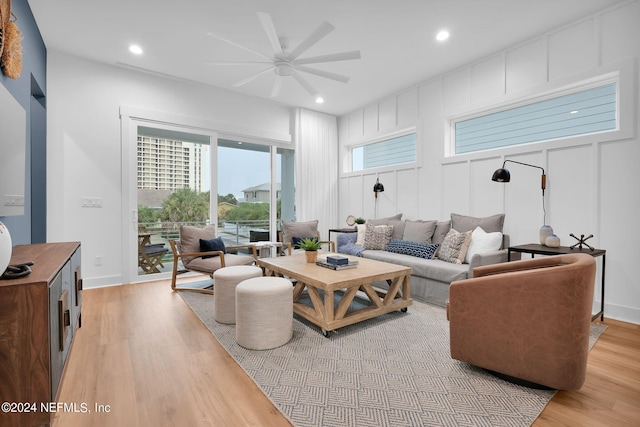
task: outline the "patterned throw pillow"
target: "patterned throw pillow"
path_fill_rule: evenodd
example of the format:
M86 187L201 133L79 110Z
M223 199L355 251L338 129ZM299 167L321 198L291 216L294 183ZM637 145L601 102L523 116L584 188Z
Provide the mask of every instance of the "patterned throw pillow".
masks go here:
M392 239L386 249L389 252L397 253L428 259L432 259L435 252L439 245L440 244L427 244L404 240Z
M472 232L470 231L462 233L459 232L454 229L451 229L446 236L443 242L437 251L436 256L438 259L455 264L462 264L465 258L471 240Z
M384 250L387 246L391 239L393 232L393 226L385 225L381 225L375 226L370 223L366 223L366 227L364 243L364 249L377 250Z

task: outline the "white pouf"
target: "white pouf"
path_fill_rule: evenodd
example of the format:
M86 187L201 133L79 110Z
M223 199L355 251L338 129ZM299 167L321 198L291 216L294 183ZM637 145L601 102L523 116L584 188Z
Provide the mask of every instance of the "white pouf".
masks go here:
M274 348L284 345L293 337L293 286L291 281L280 277L260 277L245 280L236 287L236 340L239 345L246 348L256 350L262 350Z
M230 266L218 269L213 273L214 287L214 318L217 322L225 324L236 324L235 298L235 289L238 284L247 279L262 276L262 268L255 266Z

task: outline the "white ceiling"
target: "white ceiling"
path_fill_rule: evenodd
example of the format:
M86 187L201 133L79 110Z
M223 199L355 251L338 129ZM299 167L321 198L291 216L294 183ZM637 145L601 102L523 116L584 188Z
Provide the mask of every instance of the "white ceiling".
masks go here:
M28 0L47 48L114 65L142 70L219 87L293 106L298 106L339 115L441 74L579 19L617 3L622 0L238 0L117 0L99 1L77 0ZM346 84L307 74L303 75L327 100L321 106L291 77L287 77L279 97L269 98L276 75L270 72L239 88L231 85L263 69L266 65L241 65L227 66L206 64L208 60L250 61L261 60L258 56L207 35L211 32L272 57L273 52L255 12L270 13L279 36L287 39L292 50L325 20L336 28L299 58L360 49L362 59L313 65L317 69L351 76ZM451 38L443 43L436 42L435 35L441 29L450 30ZM134 42L144 49L144 55L134 56L127 49Z

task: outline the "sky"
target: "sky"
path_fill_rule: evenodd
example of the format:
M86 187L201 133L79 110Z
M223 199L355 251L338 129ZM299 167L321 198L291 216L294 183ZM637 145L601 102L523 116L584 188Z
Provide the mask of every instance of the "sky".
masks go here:
M223 147L218 147L218 194L223 195L232 194L238 199L244 198L243 190L251 187L270 182L270 153L234 149Z

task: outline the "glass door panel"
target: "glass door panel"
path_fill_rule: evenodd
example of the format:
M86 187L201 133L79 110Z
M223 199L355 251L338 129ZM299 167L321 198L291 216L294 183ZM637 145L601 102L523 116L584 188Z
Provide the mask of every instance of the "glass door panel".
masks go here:
M152 127L138 126L137 147L137 187L138 237L137 241L138 275L146 275L170 272L172 268L172 256L169 240L178 239L180 225L190 225L203 226L209 223L210 213L210 136Z

